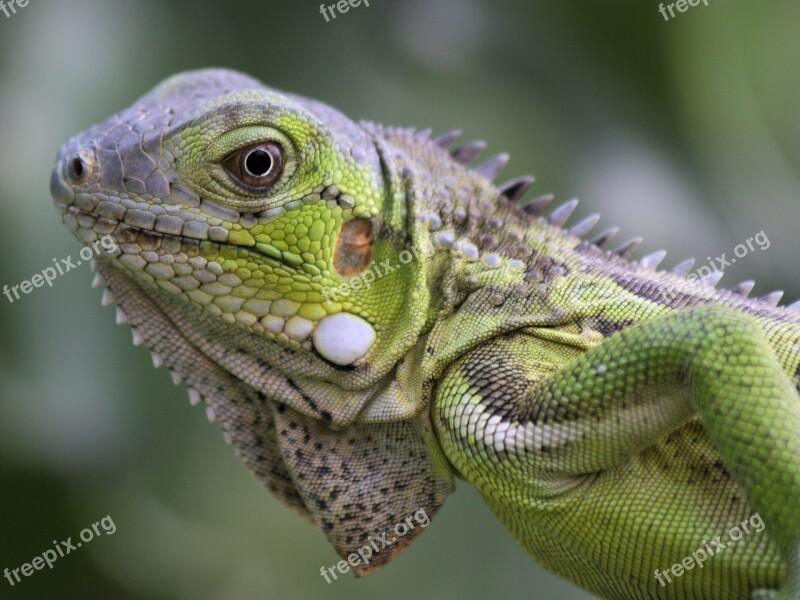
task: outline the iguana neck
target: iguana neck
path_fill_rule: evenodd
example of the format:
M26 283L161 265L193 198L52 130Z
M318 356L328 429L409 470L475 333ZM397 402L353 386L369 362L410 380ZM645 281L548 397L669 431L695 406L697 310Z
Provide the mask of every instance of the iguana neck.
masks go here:
M430 243L436 252L424 266L432 304L427 325L456 311L471 293L487 287L514 291L523 296L534 295L534 287L548 285L551 280L580 271L582 258L571 251L581 240L567 234L559 227L540 221L520 207L515 199L530 186L530 180L518 180L519 186L503 193L492 182L487 169L470 169L465 166L472 159L447 151L445 143L427 140L426 132L417 133L408 129L388 128L368 123L362 125L375 136L384 156L394 165L402 165L406 202L406 227L416 244Z

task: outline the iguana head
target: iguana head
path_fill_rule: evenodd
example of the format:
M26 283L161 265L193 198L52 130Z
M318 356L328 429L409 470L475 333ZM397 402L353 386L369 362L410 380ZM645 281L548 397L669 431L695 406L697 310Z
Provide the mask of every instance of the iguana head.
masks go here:
M186 381L192 402L204 401L210 419L217 421L243 461L280 499L316 523L355 572L364 574L386 563L423 529L407 524L412 515L433 516L452 487L452 473L429 451L430 429L419 395L406 391L417 375L407 366L406 389L397 383L398 365L418 339L429 313L426 250L430 230L419 226L418 204L409 201L408 172L375 127L356 124L324 104L271 90L254 79L229 71L207 69L170 78L125 111L71 139L59 152L51 181L52 195L66 225L86 245L112 238L114 253L98 256L98 282L107 286L104 301L119 303L118 322L131 323L135 341L152 348L155 365L167 364L176 382ZM397 526L408 532L380 548L374 541Z
M322 103L275 91L246 76L228 71L212 70L182 74L167 80L127 110L73 138L60 150L50 187L64 221L85 244L107 234L114 238L121 252L111 261L142 285L168 294L211 315L290 349L307 351L336 367L376 366L393 362L407 346L425 311L424 267L418 241L405 226L405 202L402 176L387 169L379 147L368 131Z

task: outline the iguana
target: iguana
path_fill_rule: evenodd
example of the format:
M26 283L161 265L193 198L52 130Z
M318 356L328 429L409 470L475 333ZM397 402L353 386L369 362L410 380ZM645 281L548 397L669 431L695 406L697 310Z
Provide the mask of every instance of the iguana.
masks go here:
M778 295L748 300L749 282L730 290L715 289L717 273L701 281L685 279L691 263L681 263L670 272L656 270L663 253L632 261L637 239L613 251L605 249L615 230L585 240L596 218L565 228L574 200L548 213L549 196L523 200L533 178L520 178L497 187L492 181L509 159L504 153L470 168L485 144L477 141L451 150L457 131L431 139L430 132L353 121L322 103L272 89L246 75L226 70L202 70L175 75L118 115L72 138L59 152L50 187L64 224L86 245L111 235L118 250L98 257L96 284L106 286L104 303L118 303L118 321L131 323L135 344L144 343L206 409L245 464L282 501L320 527L340 555L362 576L384 565L423 529L419 527L362 561L355 555L368 539L375 539L417 510L433 516L460 477L473 485L525 550L542 566L605 599L800 599L800 313L778 305ZM669 568L757 515L765 525L695 568Z

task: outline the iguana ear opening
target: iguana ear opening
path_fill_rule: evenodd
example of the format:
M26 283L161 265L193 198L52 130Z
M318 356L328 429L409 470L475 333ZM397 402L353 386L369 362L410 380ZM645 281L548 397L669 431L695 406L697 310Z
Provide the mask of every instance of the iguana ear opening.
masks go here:
M453 480L436 469L416 422L410 421L355 425L339 430L330 429L327 425L284 406L275 408L275 425L284 461L307 508L339 555L348 563L355 576L367 575L387 564L415 539L428 525L454 486Z
M375 229L372 220L362 217L349 220L343 224L337 242L333 264L334 268L339 275L348 277L357 275L365 270L371 263Z

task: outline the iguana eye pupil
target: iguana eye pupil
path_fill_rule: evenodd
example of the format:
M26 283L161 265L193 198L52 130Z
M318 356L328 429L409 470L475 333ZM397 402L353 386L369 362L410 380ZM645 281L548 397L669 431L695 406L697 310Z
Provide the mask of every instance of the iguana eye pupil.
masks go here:
M262 149L256 149L247 156L245 160L245 166L248 174L255 177L262 177L268 174L272 166L272 159L268 153Z
M250 188L255 188L256 191L263 191L273 184L282 173L285 161L282 148L275 143L269 142L246 147L235 152L223 161L223 166L231 177L238 183Z

